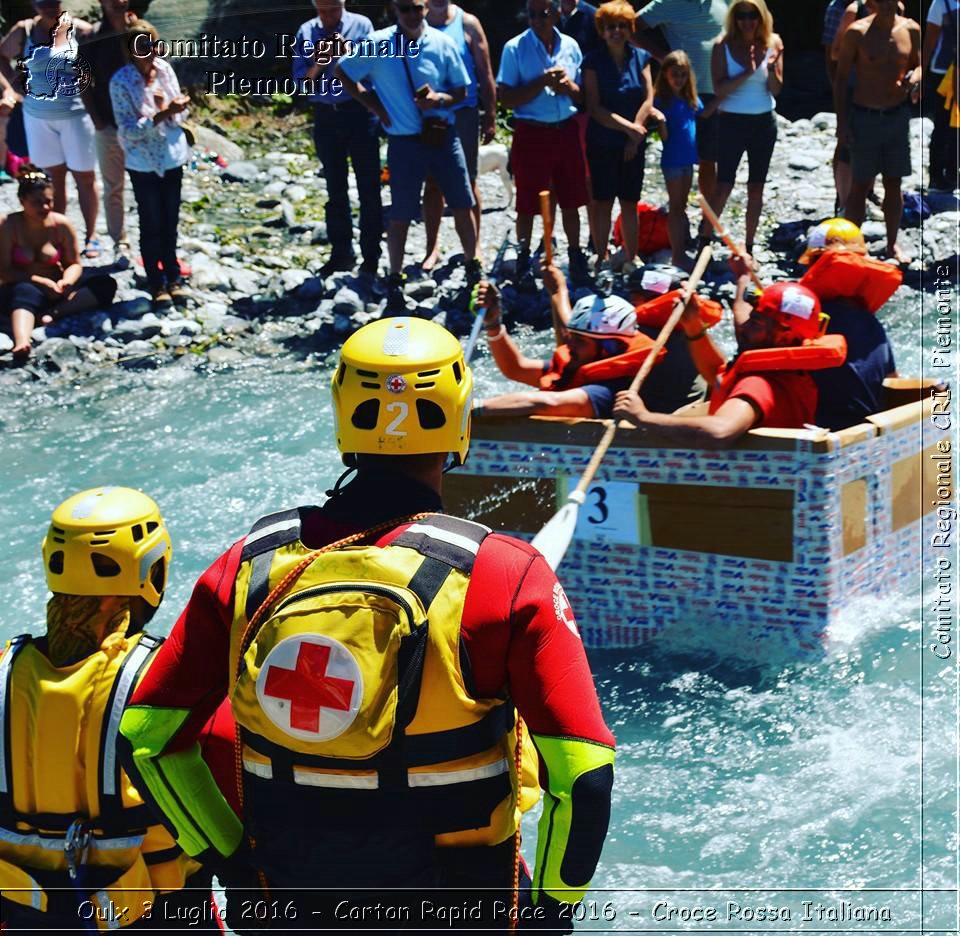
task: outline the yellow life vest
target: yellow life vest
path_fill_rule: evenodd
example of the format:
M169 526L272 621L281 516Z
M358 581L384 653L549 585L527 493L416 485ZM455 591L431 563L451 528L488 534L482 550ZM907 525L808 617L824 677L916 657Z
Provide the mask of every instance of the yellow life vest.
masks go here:
M333 822L374 826L402 822L432 832L443 846L497 844L514 834L521 814L538 800L537 755L531 741L522 745L520 778L516 769L516 712L509 698L478 698L472 690L467 656L460 640L461 619L473 564L489 527L438 514L417 521L385 547L351 546L327 551L308 564L292 586L261 611L253 628L249 623L272 590L311 553L300 540L300 511L295 510L261 519L245 540L236 584L231 644L231 699L242 742L245 817L256 830L260 815L275 815L277 802L304 803L304 788L314 790L314 807Z
M167 829L158 824L122 767L118 747L120 718L127 702L160 642L146 633L127 637L112 634L98 651L72 665L56 668L27 634L11 640L0 660L0 725L4 726L0 754L0 888L3 898L55 917L78 920L78 905L85 902L99 929L113 929L136 921L152 906L154 893L178 890L199 865L181 852ZM112 908L127 908L121 919Z

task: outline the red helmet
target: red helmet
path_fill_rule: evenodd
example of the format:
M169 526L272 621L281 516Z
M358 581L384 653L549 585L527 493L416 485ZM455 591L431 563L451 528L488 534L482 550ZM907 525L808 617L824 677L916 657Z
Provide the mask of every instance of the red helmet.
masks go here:
M756 311L773 319L786 328L799 340L813 339L821 335L821 306L819 298L813 291L797 282L785 281L765 288L756 307Z

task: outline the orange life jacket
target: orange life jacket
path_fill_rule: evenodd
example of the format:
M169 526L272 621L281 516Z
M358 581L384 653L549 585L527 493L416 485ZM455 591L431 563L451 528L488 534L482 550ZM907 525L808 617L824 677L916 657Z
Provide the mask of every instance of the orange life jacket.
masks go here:
M846 339L840 335L827 335L808 341L799 346L751 350L740 353L732 367L721 367L710 401L709 414L715 413L728 398L739 378L747 374L789 371L812 371L837 367L845 363L847 351Z
M637 372L655 344L654 340L641 333L632 337L621 354L584 364L568 373L572 358L568 344L562 345L555 350L548 369L540 378L540 390L559 390L568 389L625 378L632 378ZM666 354L665 349L661 349L657 356L656 363L660 362Z
M856 299L872 313L876 313L890 298L902 283L903 274L897 267L862 255L846 251L828 250L814 263L799 282L814 291L822 302L834 299Z
M682 289L676 289L635 306L638 325L662 328L668 319L677 301L682 294ZM690 301L697 310L705 327L711 327L719 323L722 317L722 306L718 302L695 294Z

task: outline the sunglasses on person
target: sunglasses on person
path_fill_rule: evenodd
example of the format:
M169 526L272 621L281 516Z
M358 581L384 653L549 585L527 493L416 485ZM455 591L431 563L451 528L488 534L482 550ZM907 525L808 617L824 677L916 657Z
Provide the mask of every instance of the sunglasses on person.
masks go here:
M425 14L426 10L426 4L396 4L396 11L404 15L414 12L421 14Z
M753 9L749 10L737 10L734 15L736 20L754 21L760 19L760 13L756 10Z

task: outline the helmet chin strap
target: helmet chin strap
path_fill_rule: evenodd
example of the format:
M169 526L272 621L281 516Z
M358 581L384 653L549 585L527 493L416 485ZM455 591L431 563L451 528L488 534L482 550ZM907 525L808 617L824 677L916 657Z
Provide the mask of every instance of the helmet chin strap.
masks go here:
M328 498L333 498L343 493L345 479L352 474L358 473L360 469L354 464L348 466L346 470L339 476L333 488L325 492ZM348 458L355 459L355 455L345 455L343 457L345 463Z

